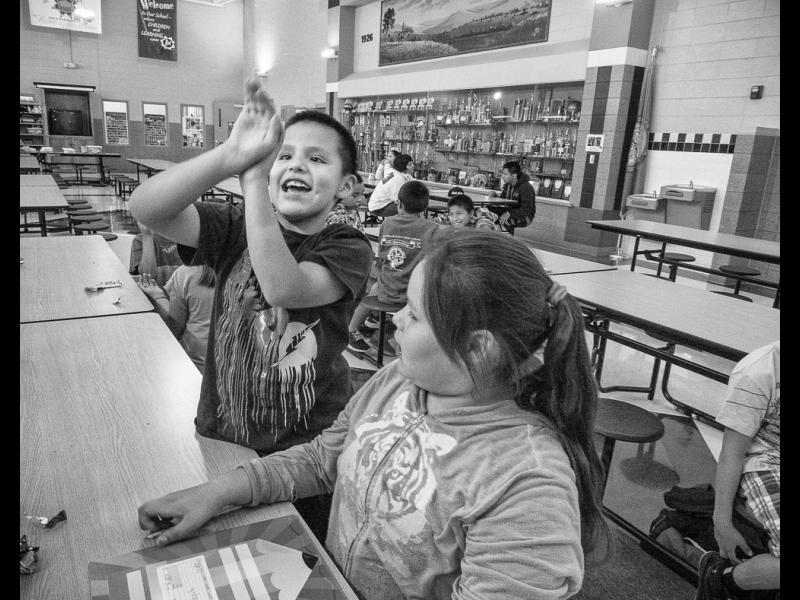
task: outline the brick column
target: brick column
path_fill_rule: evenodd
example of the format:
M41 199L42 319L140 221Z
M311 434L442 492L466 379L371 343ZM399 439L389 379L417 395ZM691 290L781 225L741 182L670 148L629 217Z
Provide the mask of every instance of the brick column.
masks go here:
M575 205L568 210L564 241L573 244L581 244L602 252L616 246L617 235L593 230L585 223L591 219L618 219L623 200L622 193L625 176L625 166L638 111L647 60L654 0L636 0L636 2L619 6L596 6L594 16L582 103L581 121L578 131L578 143L572 180L572 198ZM598 134L603 136L602 152L587 152L585 148L588 134Z

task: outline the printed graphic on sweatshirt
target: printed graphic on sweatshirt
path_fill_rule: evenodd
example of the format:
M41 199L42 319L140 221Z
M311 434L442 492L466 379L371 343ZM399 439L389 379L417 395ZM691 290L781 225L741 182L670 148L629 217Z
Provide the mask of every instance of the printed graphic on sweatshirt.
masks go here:
M415 424L419 417L419 413L409 408L409 392L403 392L393 403L389 411L381 415L371 415L357 425L354 430L356 439L341 453L339 465L339 475L352 479L356 490L367 490L372 478L377 476L377 502L369 500L371 512L377 510L376 521L387 520L395 521L395 526L402 531L401 538L395 542L408 542L421 532L425 524L424 517L431 499L438 486L433 466L437 458L447 454L456 446L456 440L451 436L432 432L424 421ZM379 473L375 471L385 458Z
M421 249L421 240L404 236L396 235L384 235L380 242L382 247L388 247L386 254L386 259L392 268L396 270L401 269L406 262L407 256L407 251Z
M234 267L225 285L223 293L223 307L216 328L215 358L217 369L217 387L220 400L217 415L233 428L236 441L249 442L251 430L266 429L277 437L278 429L293 426L303 420L315 403L313 383L315 379L314 361L318 352L316 336L313 329L320 321L306 324L289 320L289 313L285 308L269 306L262 294L251 264L249 253L245 250L240 260Z

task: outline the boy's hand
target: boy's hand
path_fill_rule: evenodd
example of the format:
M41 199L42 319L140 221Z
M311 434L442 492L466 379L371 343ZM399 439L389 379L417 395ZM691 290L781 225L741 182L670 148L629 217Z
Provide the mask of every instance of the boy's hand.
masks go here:
M228 154L236 173L240 173L257 164L259 171L269 171L282 142L283 124L273 99L268 94L256 77L250 77L246 83L245 104L235 123L229 139L224 144L229 150Z
M741 560L736 554L736 549L738 545L748 556L752 556L752 551L742 535L735 527L732 522L723 524L714 521L714 534L719 547L719 551L721 556L728 559L735 564L740 564Z

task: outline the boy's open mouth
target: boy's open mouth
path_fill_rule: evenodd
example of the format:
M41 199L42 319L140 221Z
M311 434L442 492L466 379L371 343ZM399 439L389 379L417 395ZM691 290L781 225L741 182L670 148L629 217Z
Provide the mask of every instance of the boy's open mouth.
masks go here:
M311 189L307 184L302 181L298 179L288 179L282 183L281 188L284 192L291 192L300 193L310 191Z

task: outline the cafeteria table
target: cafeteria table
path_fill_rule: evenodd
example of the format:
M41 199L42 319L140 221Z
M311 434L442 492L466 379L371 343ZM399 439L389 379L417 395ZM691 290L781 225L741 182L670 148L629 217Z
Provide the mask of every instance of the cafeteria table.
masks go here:
M126 158L125 160L135 165L137 170L137 181L140 181L140 173L144 172L149 177L156 173L167 169L175 165L176 163L167 160L157 159L135 158Z
M105 177L105 173L103 161L104 158L120 158L122 154L114 152L79 152L57 151L33 151L29 153L34 155L44 168L47 164L47 156L58 156L70 158L89 158L97 160L96 164L98 168L100 178L99 185L105 185L109 182ZM71 160L57 163L49 162L50 166L54 165L77 164L83 164L80 162L76 162ZM94 185L94 181L86 185Z
M227 178L213 186L212 187L223 192L231 195L236 198L242 199L244 198L240 181L237 175Z
M689 287L630 271L618 270L555 275L554 279L565 286L570 294L578 300L590 322L586 329L606 340L611 340L724 384L728 383L728 375L668 352L662 351L609 330L607 326L608 321L620 323L698 351L708 353L736 363L750 352L780 338L780 311L763 305L745 302L705 290ZM665 393L665 397L682 412L702 419L715 426L714 417L678 401ZM602 368L603 346L600 350L599 368ZM604 326L595 326L591 322L605 322Z
M20 208L20 212L36 212L38 215L41 236L46 237L47 231L45 213L57 211L70 207L58 186L39 185L41 186L22 186L19 188Z
M671 243L687 247L716 252L726 255L760 261L772 264L780 264L780 244L777 242L703 230L690 227L632 219L630 220L590 220L586 222L594 229L635 236L635 240L630 269L634 271L637 256L651 251L638 249L640 240L644 239L662 242L662 254L667 243ZM778 307L780 299L780 281L776 284L772 282L750 278L742 278L742 280L777 289L773 306ZM710 271L703 267L681 264L681 268L692 270ZM709 270L715 274L728 277L725 273Z
M20 323L94 317L152 311L153 305L137 284L103 237L96 235L80 236L20 237ZM121 281L123 286L91 291L84 288L105 281Z
M20 174L20 187L43 186L47 186L58 187L54 178L49 174Z
M89 584L88 565L155 545L138 526L137 509L143 502L180 489L198 485L256 456L255 452L242 446L197 436L193 421L200 391L201 375L159 316L153 313L50 322L20 324L20 531L31 545L39 546L37 572L20 577L20 600L86 600L99 591ZM211 520L206 530L217 531L293 514L312 542L320 560L311 572L324 575L326 584L339 591L324 597L357 598L290 502L252 508L244 507ZM48 530L24 514L49 517L64 509L68 519Z
M41 167L38 161L35 157L28 154L20 154L20 171L29 172L41 172Z

